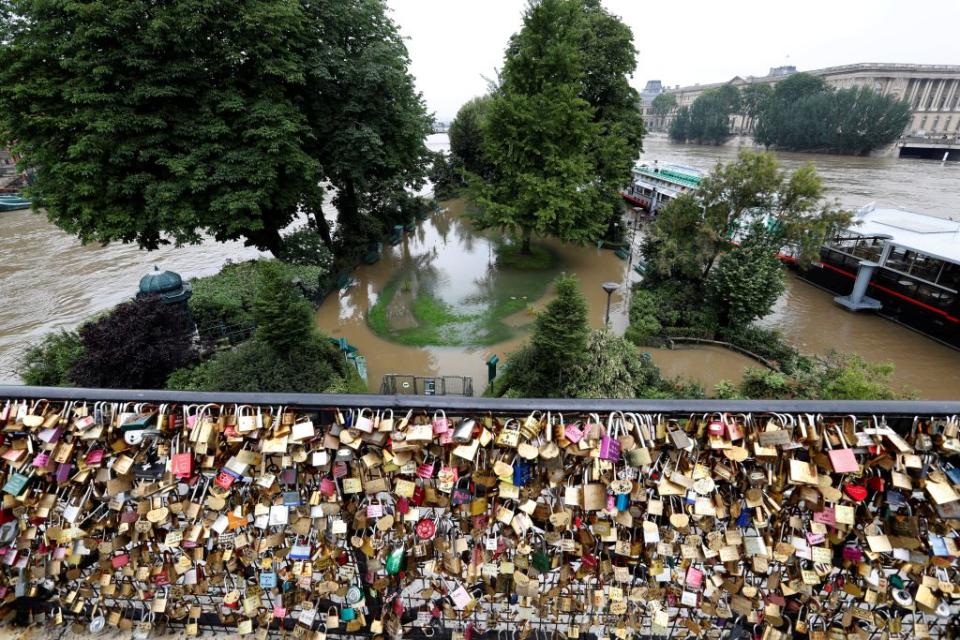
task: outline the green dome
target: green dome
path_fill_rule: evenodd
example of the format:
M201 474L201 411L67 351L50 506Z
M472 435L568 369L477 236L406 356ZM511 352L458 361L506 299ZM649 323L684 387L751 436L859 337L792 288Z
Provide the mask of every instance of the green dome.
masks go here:
M183 285L182 279L180 275L171 271L159 271L159 267L155 267L153 272L149 273L142 278L139 285L139 291L143 294L161 294L179 291Z

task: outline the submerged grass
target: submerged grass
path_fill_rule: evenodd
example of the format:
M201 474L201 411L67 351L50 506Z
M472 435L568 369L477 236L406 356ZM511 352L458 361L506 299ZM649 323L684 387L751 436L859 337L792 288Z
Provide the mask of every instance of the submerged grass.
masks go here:
M524 311L545 294L561 261L559 255L547 247L535 244L530 254L523 254L519 243L506 242L495 240L496 268L492 275L478 274L478 291L452 304L441 299L422 277L413 276L409 273L398 273L384 287L367 315L368 326L378 337L407 346L488 346L508 340L529 329L529 323L520 322L520 326L503 322L510 316ZM417 326L392 328L388 312L397 294L411 294L410 277L422 282L409 304L409 313Z
M447 304L428 293L421 293L412 301L410 311L418 326L394 330L390 328L386 311L398 288L395 282L384 287L375 305L370 310L367 317L368 324L373 332L384 339L408 346L483 346L498 343L513 337L519 329L507 326L500 320L526 307L526 300L504 300L490 307L482 314L459 313Z
M503 268L517 269L529 271L534 270L546 270L555 267L558 262L558 256L544 246L532 245L530 254L521 253L521 246L516 244L505 244L497 247L496 251L498 267Z

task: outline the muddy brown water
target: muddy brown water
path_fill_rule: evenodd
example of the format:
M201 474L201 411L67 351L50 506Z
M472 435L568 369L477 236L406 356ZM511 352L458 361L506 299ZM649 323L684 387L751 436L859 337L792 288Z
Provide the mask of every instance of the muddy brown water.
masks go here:
M168 248L150 254L125 245L84 246L51 225L42 216L27 212L0 213L0 383L18 383L14 366L25 348L51 330L75 327L85 319L135 294L140 277L154 265L176 270L186 278L213 274L228 260L246 260L258 253L237 243ZM366 325L366 313L400 264L401 250L439 264L459 284L447 291L454 300L457 289L485 276L486 262L464 249L464 237L436 229L436 219L427 220L399 247L386 249L382 261L356 270L356 286L330 296L317 312L318 325L327 333L350 340L367 358L371 391L377 391L384 373L472 375L477 394L486 386L486 358L493 353L503 357L522 343L527 334L521 331L507 341L484 347L406 347L378 338ZM960 398L960 353L883 319L847 313L834 305L830 295L792 277L789 289L765 323L779 327L804 350L822 353L832 348L856 352L872 360L892 360L896 365L895 382L916 389L921 397L933 399ZM960 215L957 195L960 185L960 165L940 165L920 160L781 154L783 165L792 168L813 160L834 196L847 206L858 206L873 201L947 217ZM547 243L564 256L561 269L577 273L589 302L591 324L602 326L606 300L600 284L610 280L622 283L634 277L627 264L606 251ZM668 376L690 376L708 387L723 379L737 380L745 366L755 366L751 360L723 349L692 348L673 351L653 350L652 357ZM645 140L645 157L709 168L718 160L734 159L737 148L675 145L660 136ZM615 330L623 332L628 319L624 286L612 296L611 321ZM525 311L507 319L512 326L528 325L532 316ZM429 141L433 149L446 148L445 136L433 136ZM530 304L532 310L540 309L551 298L549 294Z

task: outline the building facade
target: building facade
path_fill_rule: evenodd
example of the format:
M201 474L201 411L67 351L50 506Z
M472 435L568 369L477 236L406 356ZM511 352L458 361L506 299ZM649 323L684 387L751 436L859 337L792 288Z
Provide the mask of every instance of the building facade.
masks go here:
M870 87L881 93L907 100L911 105L913 116L904 136L955 140L960 138L960 65L928 65L885 63L859 63L806 71L821 77L832 87L843 88L863 86ZM665 91L677 96L677 107L690 106L697 97L705 91L729 84L742 88L747 85L760 83L774 85L796 71L796 67L776 67L765 76L736 77L726 82L669 88ZM741 114L732 117L731 129L737 133L750 134L754 125L751 118ZM649 116L648 122L653 130L668 130L675 111L663 119Z

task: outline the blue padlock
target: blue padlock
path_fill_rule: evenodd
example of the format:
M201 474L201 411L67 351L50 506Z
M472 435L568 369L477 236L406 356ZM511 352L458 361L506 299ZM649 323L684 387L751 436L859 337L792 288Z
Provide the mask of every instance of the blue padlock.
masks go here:
M751 525L752 519L752 508L744 508L739 515L736 520L737 526L742 527L747 527Z
M616 497L616 509L621 512L626 511L629 507L629 494L618 494Z

